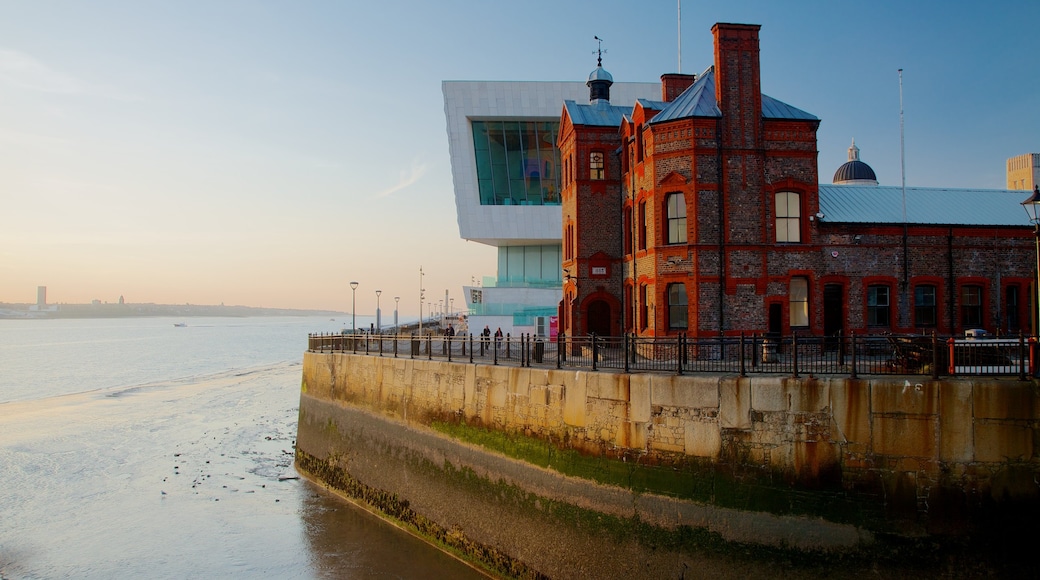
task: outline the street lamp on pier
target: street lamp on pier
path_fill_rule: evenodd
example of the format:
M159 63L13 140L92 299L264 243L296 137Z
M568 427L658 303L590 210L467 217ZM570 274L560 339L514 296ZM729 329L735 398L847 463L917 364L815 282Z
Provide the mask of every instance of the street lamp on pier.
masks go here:
M356 332L356 290L360 284L355 281L351 281L349 285L350 285L352 292L352 334Z
M1034 292L1037 310L1033 319L1034 326L1033 331L1034 336L1040 334L1040 320L1036 317L1040 315L1040 185L1034 185L1034 189L1032 195L1021 203L1027 214L1030 222L1034 225L1034 231L1036 243L1037 275L1037 285Z
M395 333L400 334L398 314L400 297L396 295L394 298L395 302L394 321Z
M375 293L377 297L376 323L376 328L377 334L381 332L381 312L379 304L380 304L380 300L381 290L377 289Z

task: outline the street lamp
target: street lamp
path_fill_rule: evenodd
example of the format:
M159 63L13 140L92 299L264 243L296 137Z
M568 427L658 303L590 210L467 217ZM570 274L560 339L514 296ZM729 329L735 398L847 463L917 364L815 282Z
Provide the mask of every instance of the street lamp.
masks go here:
M394 296L395 303L394 320L395 333L400 334L398 315L400 296Z
M352 333L356 333L356 290L360 283L353 281L349 284L352 291Z
M1037 315L1040 316L1040 185L1035 185L1032 195L1021 203L1027 214L1030 222L1034 225L1034 231L1036 243L1037 275L1037 285L1035 290L1035 294L1037 302ZM1034 316L1034 335L1040 334L1040 329L1036 324L1040 324Z
M381 312L379 304L380 304L380 300L381 290L377 289L375 293L377 297L376 323L376 328L377 334L381 332Z

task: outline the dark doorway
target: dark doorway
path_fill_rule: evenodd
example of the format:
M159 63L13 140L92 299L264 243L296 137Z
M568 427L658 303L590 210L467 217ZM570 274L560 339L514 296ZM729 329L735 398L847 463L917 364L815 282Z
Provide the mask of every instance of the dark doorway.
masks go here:
M844 313L844 296L842 284L825 284L823 292L824 307L823 316L823 321L825 340L825 349L830 351L838 350L841 341L837 337L842 334L845 326Z
M780 336L782 332L782 305L778 303L769 304L768 315L768 334L771 336Z
M609 304L601 300L589 302L586 318L587 333L590 334L594 333L598 336L610 336L611 330L611 310Z

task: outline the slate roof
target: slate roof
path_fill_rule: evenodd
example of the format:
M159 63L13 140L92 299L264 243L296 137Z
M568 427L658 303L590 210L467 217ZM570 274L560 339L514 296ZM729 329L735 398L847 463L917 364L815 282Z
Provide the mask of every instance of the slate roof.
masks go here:
M693 117L721 117L722 114L715 99L715 86L714 67L709 67L691 86L672 102L666 104L665 108L648 123L653 124ZM775 119L806 120L820 120L815 116L762 93L762 114L764 118Z
M606 103L588 104L579 104L572 100L564 100L564 106L574 125L593 126L608 126L619 127L624 116L631 111L631 107L617 106Z
M1025 200L1030 192L1010 190L970 189L906 187L906 222L912 224L1032 227L1020 203ZM819 205L824 217L820 218L822 222L838 223L903 224L903 199L901 186L843 185L821 185L819 187Z

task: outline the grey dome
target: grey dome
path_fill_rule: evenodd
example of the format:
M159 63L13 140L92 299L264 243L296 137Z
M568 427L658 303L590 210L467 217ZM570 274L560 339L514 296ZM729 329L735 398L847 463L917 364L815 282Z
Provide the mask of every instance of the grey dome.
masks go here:
M833 184L839 185L844 184L879 185L874 170L867 164L859 160L859 149L856 147L854 139L849 149L849 160L838 168L835 173L832 180Z
M612 83L613 81L612 75L608 72L601 66L597 66L590 74L588 78L588 82L599 81L606 81Z

